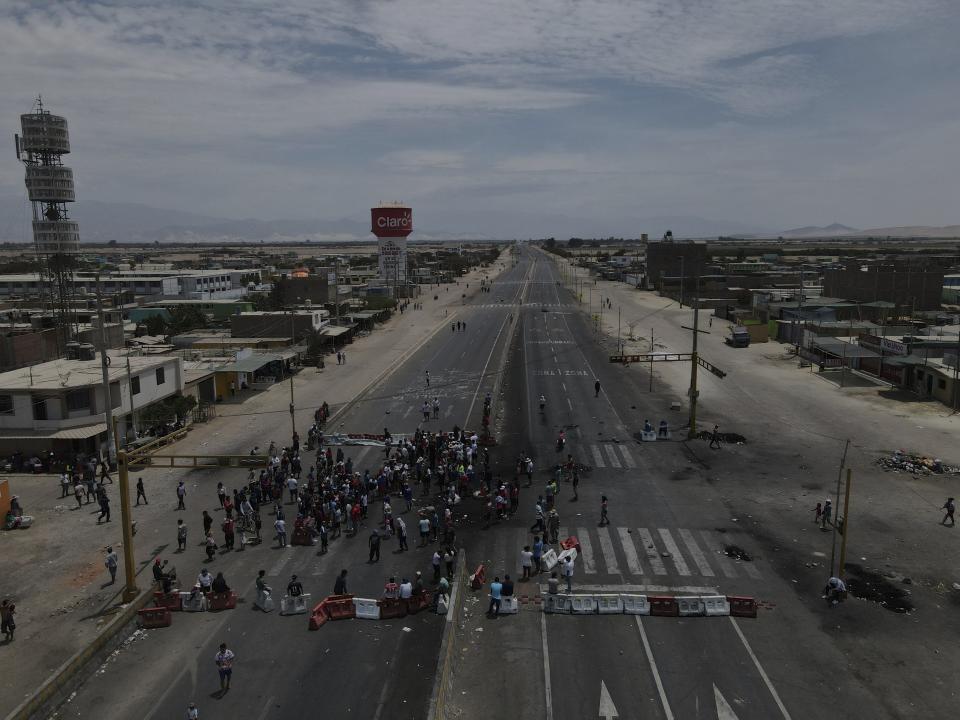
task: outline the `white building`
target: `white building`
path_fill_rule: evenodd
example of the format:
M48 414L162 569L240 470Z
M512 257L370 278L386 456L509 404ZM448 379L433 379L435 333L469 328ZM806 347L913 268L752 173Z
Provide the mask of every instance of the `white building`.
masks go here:
M221 270L192 270L146 270L120 271L101 275L100 283L103 294L109 296L121 292L128 292L136 295L188 299L226 299L246 296L248 286L243 280L252 275L258 275L257 271L229 269ZM0 275L0 296L37 296L41 291L44 282L36 273ZM73 280L75 293L95 294L97 285L95 273L77 272Z
M98 354L95 360L55 360L0 374L0 454L47 452L63 453L100 451L107 438L101 362ZM119 353L108 353L110 360L109 373L111 405L120 436L126 437L131 417L156 402L181 393L184 387L184 375L181 358L177 356L126 356Z

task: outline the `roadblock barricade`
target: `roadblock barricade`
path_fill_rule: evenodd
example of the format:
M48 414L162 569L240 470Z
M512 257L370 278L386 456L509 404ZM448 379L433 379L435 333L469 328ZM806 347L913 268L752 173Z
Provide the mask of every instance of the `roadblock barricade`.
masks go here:
M485 567L482 563L470 577L471 588L474 590L480 589L485 583Z
M621 594L620 597L624 614L637 615L650 615L651 609L647 596L643 595L633 595Z
M174 590L169 593L165 593L161 591L154 591L154 602L157 607L165 607L171 611L176 612L181 611L181 596L179 590Z
M167 627L172 624L172 613L167 607L161 606L159 607L149 607L139 610L138 613L140 624L144 629L152 629L156 628Z
M655 442L657 439L657 432L652 430L650 431L641 431L641 440L644 442Z
M543 600L543 609L545 613L566 614L570 614L571 610L570 596L563 594L548 594L542 596Z
M562 550L566 550L571 548L575 548L579 554L581 552L580 543L576 536L571 536L560 542L560 546Z
M308 625L308 630L313 631L318 630L322 625L326 623L329 618L326 610L326 606L323 601L322 601L311 609Z
M208 610L212 611L217 611L231 609L235 609L237 602L237 594L232 591L224 593L211 593L208 600L209 604Z
M677 604L679 616L684 617L703 616L705 612L703 601L699 596L676 596L675 600Z
M364 619L380 619L380 607L377 600L353 597L352 601L354 605L354 617Z
M398 598L383 598L378 601L380 609L380 619L392 619L405 617L407 613L407 606L405 601Z
M310 546L316 544L310 531L307 527L300 527L294 529L291 540L291 545L302 546Z
M651 595L647 597L650 607L650 615L655 616L662 616L675 617L679 615L679 610L676 598L672 596L655 596Z
M725 596L718 595L716 596L702 596L701 600L704 606L704 614L707 616L725 616L730 615L730 605Z
M543 553L541 557L542 566L545 572L550 572L558 563L558 557L556 551L551 548Z
M624 613L624 608L621 596L616 594L608 595L596 595L597 611L600 614L620 614Z
M356 608L353 601L353 594L328 596L323 602L330 620L350 619L356 617Z
M412 596L405 600L408 614L414 614L429 607L432 603L432 594L428 591L423 592Z
M450 599L448 595L439 595L436 610L437 614L442 615L446 615L449 609L449 605Z
M578 550L573 547L568 549L563 550L557 557L557 564L561 567L563 567L567 558L569 557L571 562L575 562L578 556Z
M519 610L519 604L517 596L509 596L502 598L498 613L500 615L518 614Z
M597 600L595 596L591 595L570 595L570 610L571 614L597 614Z
M739 596L726 596L730 609L729 616L740 617L757 618L757 604L754 598Z
M196 593L188 592L180 592L182 610L186 612L200 612L208 610L208 601L206 596L198 591Z
M258 592L254 605L264 612L268 613L273 611L275 606L274 600L272 598L272 593L267 589Z
M281 600L281 604L280 615L285 615L306 614L311 596L310 594L304 594L296 597L284 596Z

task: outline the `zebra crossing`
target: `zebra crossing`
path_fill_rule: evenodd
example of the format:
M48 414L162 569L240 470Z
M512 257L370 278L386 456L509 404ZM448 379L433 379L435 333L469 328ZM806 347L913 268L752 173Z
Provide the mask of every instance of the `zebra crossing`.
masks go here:
M483 303L473 304L466 306L472 309L509 309L513 310L519 307L530 308L545 308L549 309L568 308L574 307L576 303L538 302L528 302L520 304L503 302L504 303Z
M638 465L627 445L614 443L589 444L590 459L594 468L635 469Z
M684 582L697 578L715 583L721 579L757 581L763 577L755 563L731 559L724 554L725 538L718 533L685 528L605 527L560 527L560 538L576 535L580 545L576 572L578 576L620 576L624 582L628 577L662 581L671 577ZM494 572L519 572L519 554L524 545L532 545L533 535L526 530L513 528L498 532L485 558Z

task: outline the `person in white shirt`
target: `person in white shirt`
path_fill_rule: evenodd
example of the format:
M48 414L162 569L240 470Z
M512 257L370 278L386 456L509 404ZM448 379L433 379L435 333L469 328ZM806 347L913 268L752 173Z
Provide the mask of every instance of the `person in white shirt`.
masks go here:
M404 578L401 583L399 588L400 594L400 599L406 599L412 597L413 590L413 586L411 582L406 578Z
M287 480L287 485L289 493L291 503L297 503L298 483L295 477L291 476Z
M531 575L533 554L529 546L525 546L520 554L521 565L523 574L521 580L529 580Z
M197 582L203 592L209 592L212 588L214 577L205 567L200 572L197 578Z
M287 541L285 525L285 521L281 518L276 520L274 524L277 538L281 548L287 546Z
M571 558L568 556L564 558L563 574L566 580L567 588L567 593L572 592L572 579L574 571L574 566Z

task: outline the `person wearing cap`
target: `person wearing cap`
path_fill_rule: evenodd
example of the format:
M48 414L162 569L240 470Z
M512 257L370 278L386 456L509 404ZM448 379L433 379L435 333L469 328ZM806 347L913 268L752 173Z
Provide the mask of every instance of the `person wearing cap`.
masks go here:
M187 720L198 720L199 716L199 711L195 703L191 702L188 706L186 716Z
M288 596L293 597L298 597L303 595L303 588L296 574L291 576L291 580L288 584L287 591Z

